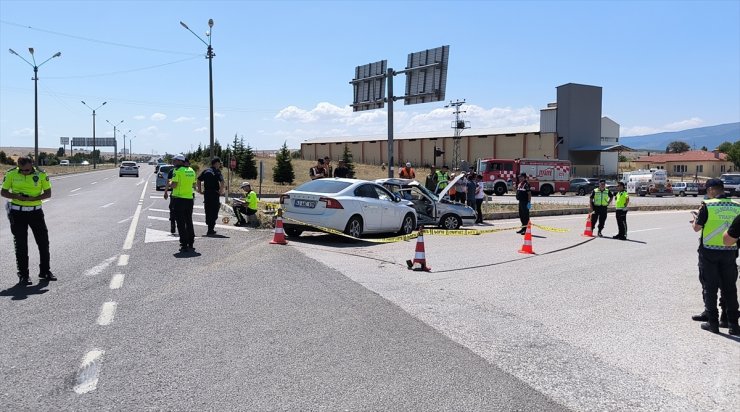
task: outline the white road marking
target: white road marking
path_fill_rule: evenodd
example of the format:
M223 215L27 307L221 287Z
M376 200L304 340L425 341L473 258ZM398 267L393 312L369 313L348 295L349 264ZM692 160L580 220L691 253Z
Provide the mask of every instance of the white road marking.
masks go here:
M115 256L112 257L105 260L101 263L85 272L84 276L94 276L99 274L103 272L116 258Z
M647 228L649 229L633 230L629 231L629 233L634 233L648 231L655 230L659 230L663 228Z
M128 217L128 218L121 220L117 222L118 224L123 223L131 219L132 219L132 217Z
M116 203L114 202L110 202L112 203L109 203L105 205L101 206L101 208L106 208Z
M129 259L129 255L127 254L123 254L119 256L119 260L118 261L117 266L126 266L128 263Z
M103 326L107 326L112 322L115 315L116 307L117 306L116 302L105 302L102 307L100 314L97 320L97 324Z
M123 274L116 274L112 277L109 288L113 290L118 289L122 286L124 279L125 275Z
M144 183L147 183L146 180L142 180L140 181L135 185L138 186Z
M157 195L159 196L151 195L150 194L150 198L155 199L163 199L163 195Z
M84 356L77 375L76 384L73 389L78 394L84 394L95 390L97 386L101 359L105 351L95 349L89 352Z
M215 226L216 228L227 229L238 231L248 232L249 230L245 228L233 226L216 224ZM162 217L156 216L147 216L148 219L165 221L169 221L169 218ZM193 222L194 226L207 226L206 223L202 222Z
M149 208L148 211L170 213L170 210L168 209L163 209ZM193 215L205 216L205 213L195 212L193 212Z
M81 186L80 188L77 188L70 191L71 192L75 192L81 190Z
M46 199L42 200L42 203L45 203L50 201L52 199Z
M76 196L82 193L74 193L67 196L71 197Z
M138 222L142 207L142 203L143 199L146 192L147 184L145 183L144 187L141 194L138 205L135 212L126 238L123 247L124 250L129 250L132 246Z
M92 181L91 185L94 185L98 183L97 181L93 182Z
M162 242L171 241L178 241L180 237L174 236L168 231L164 231L146 228L145 237L144 243Z

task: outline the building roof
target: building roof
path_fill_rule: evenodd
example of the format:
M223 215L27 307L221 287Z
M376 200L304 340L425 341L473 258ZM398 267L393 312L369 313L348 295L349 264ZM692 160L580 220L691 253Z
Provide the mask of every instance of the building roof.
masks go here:
M724 153L718 153L717 157L714 152L698 150L679 153L664 153L647 156L641 156L634 162L666 163L664 162L722 162L727 161L727 155Z
M382 135L346 136L338 136L320 137L306 140L301 144L341 143L350 142L387 141L387 134ZM501 129L486 129L476 130L477 133L462 135L462 137L503 135L512 134L527 134L540 133L539 130L532 126L523 126L519 127L513 127ZM394 140L429 139L439 139L452 138L452 135L435 132L415 132L411 133L394 133Z

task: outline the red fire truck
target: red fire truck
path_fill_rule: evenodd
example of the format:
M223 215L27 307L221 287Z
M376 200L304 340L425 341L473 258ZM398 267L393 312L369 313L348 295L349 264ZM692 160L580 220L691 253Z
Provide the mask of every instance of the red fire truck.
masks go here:
M569 188L571 165L570 161L547 159L489 159L479 159L477 171L483 176L484 190L487 194L503 195L509 190L515 190L516 178L521 173L526 173L532 192L546 197L555 192L566 193Z

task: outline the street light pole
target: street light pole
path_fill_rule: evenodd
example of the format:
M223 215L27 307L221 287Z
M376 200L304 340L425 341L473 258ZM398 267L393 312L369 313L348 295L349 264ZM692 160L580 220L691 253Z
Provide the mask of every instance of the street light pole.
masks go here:
M34 77L31 79L34 80L34 90L35 122L34 133L35 137L34 144L34 162L37 166L39 165L38 154L38 91L37 87L38 81L38 68L50 60L61 56L61 52L58 52L40 64L36 64L33 47L28 49L33 61L33 64L21 56L12 49L8 49L10 53L17 56L34 68Z
M93 133L93 150L92 154L93 162L93 169L96 169L96 165L97 165L95 153L96 149L96 130L95 126L96 124L95 120L96 116L96 110L100 108L106 104L108 102L103 102L101 105L94 109L88 105L83 101L80 102L87 107L92 110L93 128L92 127Z
M209 19L208 23L209 29L206 33L208 39L207 43L187 26L184 22L180 21L181 26L189 31L208 47L206 57L209 61L209 85L210 107L210 154L211 160L214 156L214 146L215 142L214 135L214 114L213 91L212 64L212 59L215 55L215 54L211 45L211 32L214 24L213 19Z
M128 131L123 134L124 152L124 160L126 157L126 138L127 134L131 132L131 129L128 130ZM129 153L128 160L130 160L130 150L129 148Z
M129 151L131 154L129 159L131 160L132 158L132 141L135 137L136 139L136 135L135 135L129 139Z
M117 142L116 135L117 127L125 121L123 120L116 124L111 123L108 119L106 122L112 125L114 130L114 143L115 141L117 146ZM117 152L118 151L114 150L114 162L117 166L118 163L117 158ZM125 149L125 138L124 140L124 149ZM124 154L125 154L125 150L124 150Z

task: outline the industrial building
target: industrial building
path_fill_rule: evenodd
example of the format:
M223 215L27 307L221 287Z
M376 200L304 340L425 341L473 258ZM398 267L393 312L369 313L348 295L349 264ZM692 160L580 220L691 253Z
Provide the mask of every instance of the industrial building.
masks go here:
M619 124L606 117L602 117L602 87L569 83L557 87L557 102L548 104L540 113L540 129L529 132L492 134L473 134L460 136L460 159L474 165L476 159L489 157L509 159L522 158L557 158L571 161L573 165L572 175L584 177L599 176L617 176L618 152L627 149L619 145ZM379 165L387 162L388 144L387 139L379 137L350 137L349 136L312 139L301 144L302 159L313 160L327 156L334 160L341 159L346 146L351 153L355 162ZM419 166L451 164L454 143L451 136L395 136L393 142L394 157L398 166L408 162ZM445 152L441 157L434 159L435 146Z

